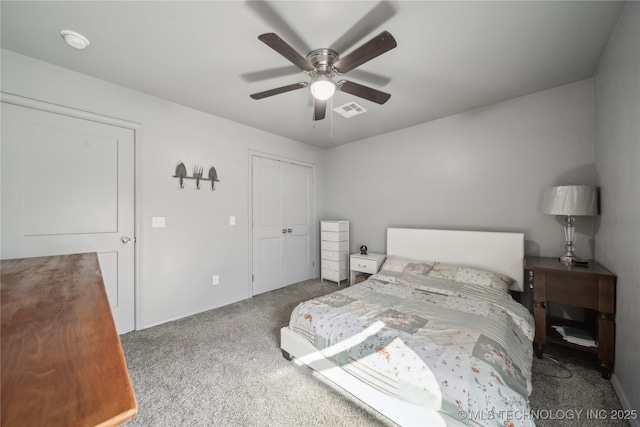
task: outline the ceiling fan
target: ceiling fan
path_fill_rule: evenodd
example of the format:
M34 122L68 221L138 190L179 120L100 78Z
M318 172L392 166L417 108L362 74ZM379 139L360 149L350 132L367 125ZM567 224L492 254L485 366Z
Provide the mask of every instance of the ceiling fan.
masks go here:
M334 78L341 76L359 66L396 47L396 41L389 32L384 31L342 58L333 49L323 48L312 50L305 58L275 33L268 33L258 36L259 39L311 77L310 82L300 82L257 93L251 94L250 97L257 100L291 91L309 87L314 100L314 107L313 120L321 120L325 118L327 102L337 90L383 105L392 95L345 79L334 82Z

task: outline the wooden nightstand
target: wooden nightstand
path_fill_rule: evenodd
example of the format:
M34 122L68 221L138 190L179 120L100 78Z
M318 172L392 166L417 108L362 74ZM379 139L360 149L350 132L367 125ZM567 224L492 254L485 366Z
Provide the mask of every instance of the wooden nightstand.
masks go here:
M386 254L370 253L366 255L361 255L360 253L350 254L350 285L354 284L357 273L361 273L374 274L378 272L383 263L386 258Z
M533 307L535 323L535 336L534 343L537 357L541 358L545 343L549 342L597 354L598 360L603 378L610 378L614 363L615 337L615 286L616 276L599 264L591 260L586 268L561 262L554 258L548 258L527 256L525 260L525 281L533 291ZM551 328L551 324L572 326L587 330L596 341L597 347L586 347L569 343ZM583 308L585 313L583 322L573 322L568 320L549 317L547 313L547 302L555 303Z

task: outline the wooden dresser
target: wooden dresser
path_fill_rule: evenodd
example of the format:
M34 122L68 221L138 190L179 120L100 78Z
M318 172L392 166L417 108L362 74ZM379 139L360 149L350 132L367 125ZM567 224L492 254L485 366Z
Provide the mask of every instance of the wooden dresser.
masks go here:
M137 405L121 345L110 310L96 253L6 260L1 262L1 396L1 423L2 427L55 426L115 426L133 418L137 413Z

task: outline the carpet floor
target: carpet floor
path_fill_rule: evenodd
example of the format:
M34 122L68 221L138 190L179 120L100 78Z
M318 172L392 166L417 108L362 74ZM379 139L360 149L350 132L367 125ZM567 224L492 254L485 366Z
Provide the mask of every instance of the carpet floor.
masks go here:
M121 335L121 340L139 407L138 415L125 426L391 426L395 424L350 395L314 374L309 368L299 366L282 358L279 346L279 329L288 324L290 312L299 302L337 290L336 283L309 280L230 305L144 330ZM549 347L550 356L559 361L562 366L549 359L533 359L533 392L530 399L532 410L539 411L536 426L624 426L628 423L615 423L608 415L605 420L601 415L622 408L609 381L601 378L594 361L567 352L561 347ZM591 409L591 420L585 413Z

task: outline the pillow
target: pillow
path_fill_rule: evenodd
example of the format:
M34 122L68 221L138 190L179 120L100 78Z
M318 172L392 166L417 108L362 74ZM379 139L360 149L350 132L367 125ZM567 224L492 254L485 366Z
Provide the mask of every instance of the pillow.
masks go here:
M392 255L387 257L382 266L379 272L394 272L415 275L425 275L432 269L434 262L416 260Z
M507 276L482 269L447 263L437 262L427 274L430 277L447 279L463 283L485 286L501 290L507 293L514 280Z

